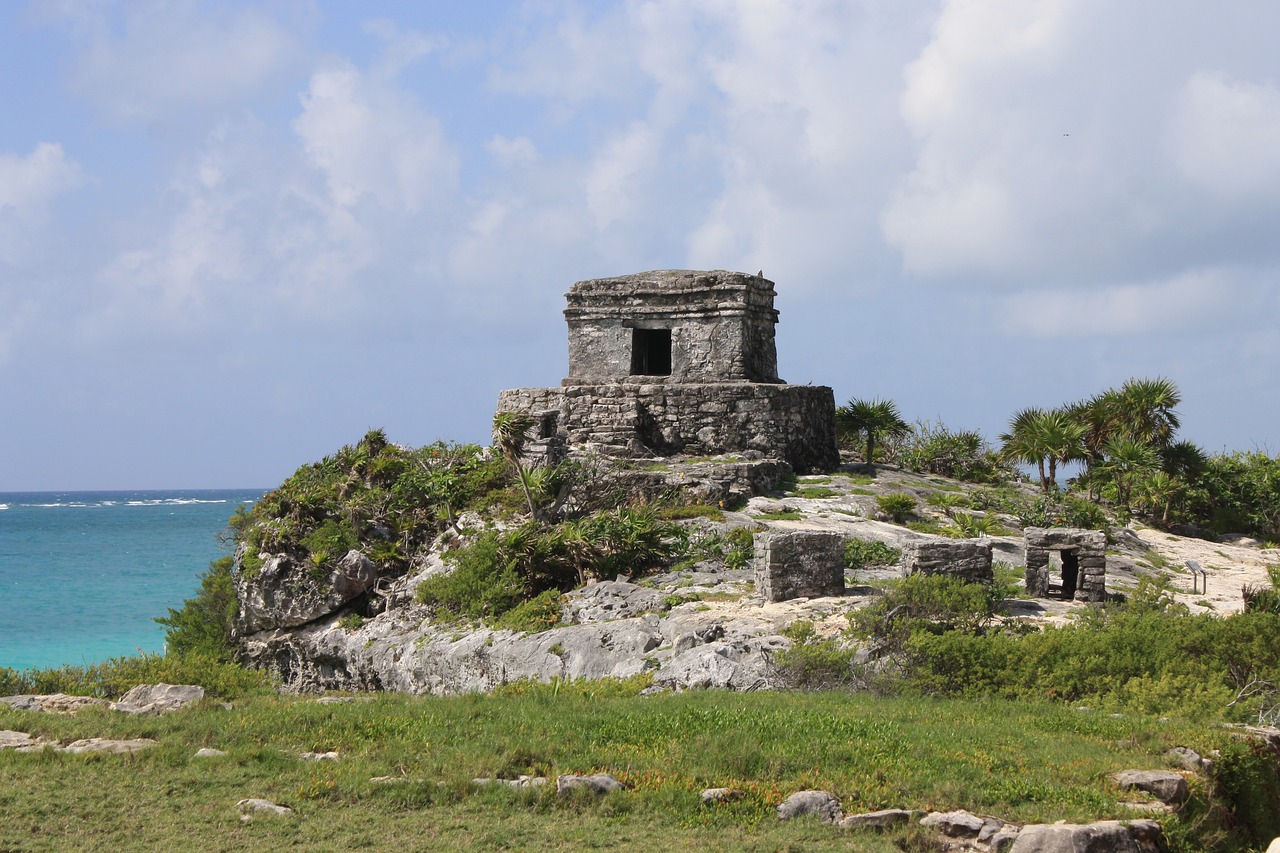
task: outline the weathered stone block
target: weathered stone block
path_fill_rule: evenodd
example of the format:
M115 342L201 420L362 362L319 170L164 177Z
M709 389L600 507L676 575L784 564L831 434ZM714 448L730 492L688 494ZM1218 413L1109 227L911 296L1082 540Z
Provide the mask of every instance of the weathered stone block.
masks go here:
M795 598L842 595L844 591L844 537L837 533L814 531L774 531L755 535L755 562L756 588L768 601L782 601Z
M988 542L945 540L921 540L904 545L900 565L904 577L917 573L950 575L972 582L989 582L993 579L992 560L992 545Z

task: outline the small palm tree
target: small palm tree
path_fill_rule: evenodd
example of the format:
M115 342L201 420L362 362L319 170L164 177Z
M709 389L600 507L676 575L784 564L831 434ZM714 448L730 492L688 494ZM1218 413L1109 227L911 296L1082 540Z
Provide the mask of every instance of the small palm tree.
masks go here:
M1085 426L1074 419L1069 411L1063 409L1045 410L1030 408L1016 413L1010 424L1010 432L1002 435L1002 452L1010 461L1034 464L1038 467L1042 490L1047 493L1057 489L1056 477L1058 465L1081 459L1084 454Z
M869 470L874 471L874 452L878 440L887 437L896 438L904 436L910 432L910 427L902 418L894 401L877 399L865 400L854 398L836 410L836 422L838 434L842 440L849 442L865 439L865 450L864 461Z

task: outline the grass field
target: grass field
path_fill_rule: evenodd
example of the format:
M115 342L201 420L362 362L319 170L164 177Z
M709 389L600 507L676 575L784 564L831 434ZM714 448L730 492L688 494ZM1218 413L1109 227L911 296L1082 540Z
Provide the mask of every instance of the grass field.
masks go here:
M313 698L266 695L239 699L227 707L215 701L165 717L134 717L96 709L71 717L2 710L0 727L67 741L92 736L155 738L159 745L131 756L0 752L0 850L304 849L499 850L925 850L922 831L913 827L883 836L845 831L806 821L778 822L772 808L792 791L817 787L835 792L848 812L894 807L940 810L961 808L1018 822L1082 821L1131 816L1107 776L1118 769L1164 767L1163 750L1179 744L1205 752L1229 740L1223 729L1137 716L1115 716L1053 704L895 699L833 693L725 693L709 691L639 698L627 684L519 685L498 694L435 699L385 694L344 704L318 704ZM554 788L520 792L471 786L471 778L613 772L629 790L599 800L555 798ZM1224 842L1212 792L1193 784L1193 800L1180 815L1161 818L1175 850L1208 849ZM235 803L252 796L293 806L295 815L241 821ZM738 803L704 808L698 798L703 787L740 787L748 796ZM337 762L301 761L299 752L339 751ZM201 746L226 750L224 758L194 758ZM369 781L385 774L406 780L390 784Z

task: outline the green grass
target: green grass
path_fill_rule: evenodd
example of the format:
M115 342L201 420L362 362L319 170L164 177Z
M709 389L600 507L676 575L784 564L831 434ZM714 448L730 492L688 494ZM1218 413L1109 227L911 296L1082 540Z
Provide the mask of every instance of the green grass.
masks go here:
M651 850L657 837L670 849L849 850L851 835L807 822L778 823L771 810L787 793L806 788L831 789L849 812L889 807L970 810L1019 821L1078 821L1127 816L1105 779L1115 769L1162 766L1163 749L1184 744L1205 753L1229 740L1225 732L1151 718L1076 711L1060 704L890 699L835 693L726 693L708 690L637 698L638 682L514 686L502 694L429 699L383 693L372 701L323 706L303 698L250 697L227 709L216 703L165 717L136 717L91 710L73 718L0 710L0 727L67 740L88 736L151 737L160 745L131 757L0 753L0 849L178 849L198 838L202 849L523 849ZM629 790L597 802L555 800L554 794L472 789L470 778L611 771ZM271 799L296 808L294 816L239 821L234 803L247 796ZM712 809L700 806L697 792L718 785L746 790L744 801ZM857 836L857 850L889 850L915 829ZM295 758L302 751L339 751L339 762L309 763ZM203 745L227 750L225 759L194 759ZM411 780L384 786L368 780L383 774Z

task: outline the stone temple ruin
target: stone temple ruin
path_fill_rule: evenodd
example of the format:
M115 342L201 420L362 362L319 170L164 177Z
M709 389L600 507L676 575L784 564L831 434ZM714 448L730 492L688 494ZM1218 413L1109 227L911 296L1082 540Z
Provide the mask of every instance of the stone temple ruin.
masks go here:
M1105 601L1106 535L1100 531L1070 528L1027 528L1025 532L1026 542L1026 562L1025 583L1027 595L1042 598L1051 597L1051 568L1059 569L1061 580L1057 591L1062 599L1090 602Z
M786 385L777 375L775 285L761 276L722 271L665 270L577 282L568 290L565 314L569 330L569 374L558 387L505 390L499 395L498 411L527 414L535 420L531 450L550 459L581 452L611 457L642 458L739 454L748 459L782 459L797 473L833 471L839 464L834 417L834 392L828 387Z

